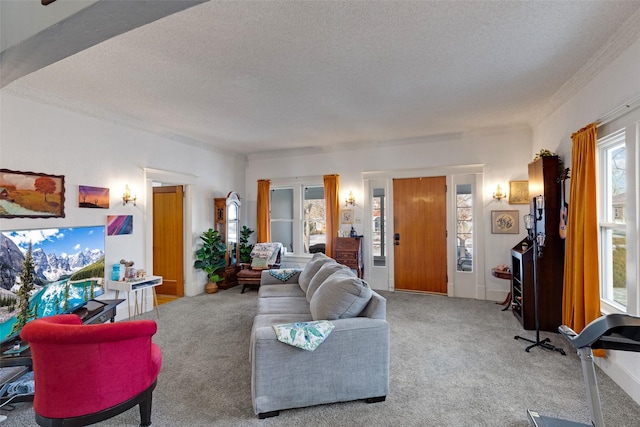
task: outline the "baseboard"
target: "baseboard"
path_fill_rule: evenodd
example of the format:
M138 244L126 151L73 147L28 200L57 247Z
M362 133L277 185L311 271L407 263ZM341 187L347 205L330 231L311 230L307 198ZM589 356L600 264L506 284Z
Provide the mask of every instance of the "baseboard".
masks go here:
M485 295L485 300L500 302L504 301L508 295L509 291L495 290L486 290ZM481 290L483 289L479 289L479 293Z
M603 358L599 357L594 358L596 365L627 393L636 403L640 404L640 379L634 377L624 366L620 364L618 359L609 355Z

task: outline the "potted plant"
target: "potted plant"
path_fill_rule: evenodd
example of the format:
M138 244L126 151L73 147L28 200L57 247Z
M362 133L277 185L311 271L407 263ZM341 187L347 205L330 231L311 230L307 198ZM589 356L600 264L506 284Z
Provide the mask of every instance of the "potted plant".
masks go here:
M240 231L240 263L251 263L251 257L250 255L253 248L253 244L248 244L249 239L251 235L255 231L244 225Z
M205 288L207 293L215 293L218 289L217 283L225 279L218 274L226 265L226 246L222 239L220 232L211 228L201 234L200 238L202 241L202 247L196 251L196 259L194 263L194 267L202 270L207 274L209 282Z

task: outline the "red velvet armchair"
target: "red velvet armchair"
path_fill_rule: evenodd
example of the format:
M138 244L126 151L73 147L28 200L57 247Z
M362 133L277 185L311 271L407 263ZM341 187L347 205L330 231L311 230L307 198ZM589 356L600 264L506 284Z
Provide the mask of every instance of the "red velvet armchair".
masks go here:
M34 408L39 426L85 426L110 418L139 404L142 426L149 426L151 422L152 395L162 363L162 355L158 346L150 340L157 330L157 324L151 320L141 320L126 322L83 325L79 317L73 314L66 314L36 319L25 325L20 334L22 339L29 343L32 355L35 384Z

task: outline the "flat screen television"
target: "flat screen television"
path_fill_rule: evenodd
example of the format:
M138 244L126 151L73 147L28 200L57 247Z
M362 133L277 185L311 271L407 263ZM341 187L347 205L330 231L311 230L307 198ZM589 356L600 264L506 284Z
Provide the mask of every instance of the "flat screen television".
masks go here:
M4 231L0 232L0 342L17 335L20 331L13 331L17 313L15 304L17 291L20 285L16 280L20 275L29 243L32 245L32 253L35 269L35 288L30 298L29 306L34 318L69 312L91 299L104 293L104 280L98 281L94 279L105 277L104 260L105 236L105 226L54 228Z

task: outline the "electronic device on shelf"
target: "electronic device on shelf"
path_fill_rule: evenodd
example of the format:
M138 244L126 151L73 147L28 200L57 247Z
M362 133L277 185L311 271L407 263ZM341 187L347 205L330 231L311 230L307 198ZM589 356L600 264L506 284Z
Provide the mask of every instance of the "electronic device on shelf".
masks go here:
M83 321L101 312L107 304L97 300L91 300L86 303L72 311L72 313L78 315Z

